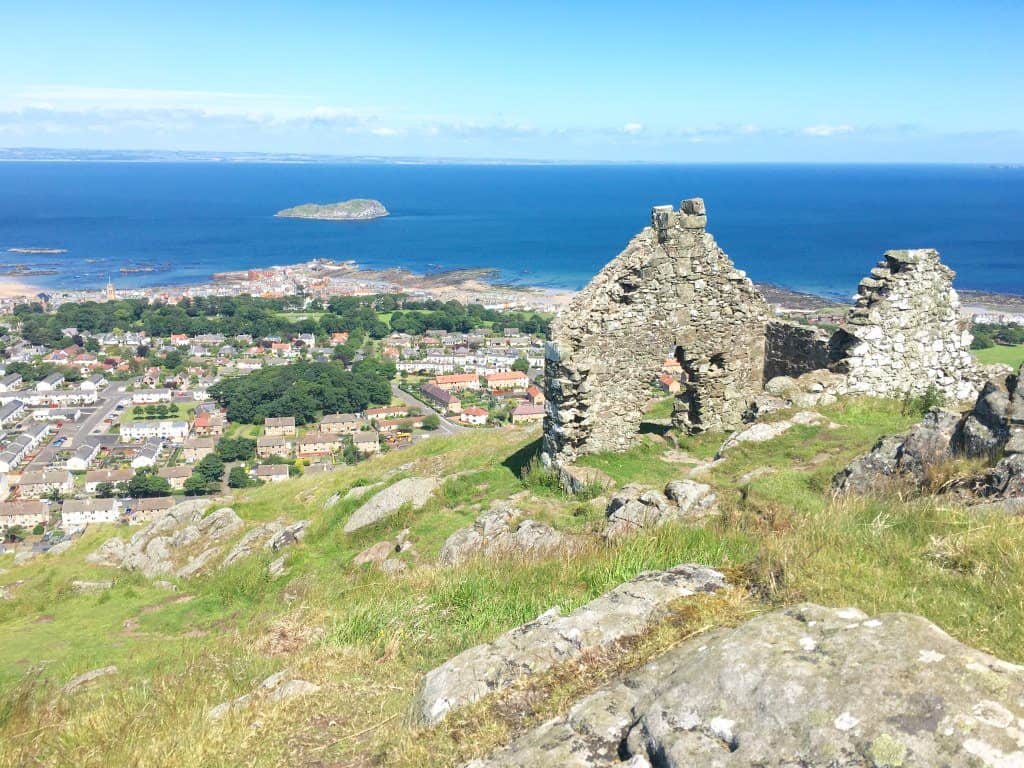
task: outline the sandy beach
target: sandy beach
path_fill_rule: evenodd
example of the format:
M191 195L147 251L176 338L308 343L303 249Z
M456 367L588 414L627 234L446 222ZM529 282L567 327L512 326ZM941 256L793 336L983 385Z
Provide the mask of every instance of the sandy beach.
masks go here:
M0 299L10 299L25 296L29 297L34 296L42 290L39 288L19 281L6 278L0 278Z

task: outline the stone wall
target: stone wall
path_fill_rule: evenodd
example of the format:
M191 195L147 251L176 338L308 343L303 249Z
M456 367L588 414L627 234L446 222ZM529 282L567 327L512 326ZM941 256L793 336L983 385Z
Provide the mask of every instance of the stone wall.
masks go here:
M607 265L553 322L546 354L547 414L545 420L544 453L556 464L570 463L584 453L626 450L636 437L652 380L667 355L675 355L683 367L685 380L673 413L673 422L689 431L733 429L739 425L744 411L763 386L765 326L770 316L769 306L743 272L737 269L707 231L704 203L699 199L684 200L677 212L670 205L653 208L651 225L635 236L623 252Z
M939 253L932 249L887 251L883 259L859 285L856 303L843 327L830 340L830 367L834 372L847 374L847 392L881 396L921 395L934 385L950 400L965 400L976 396L982 377L970 352L971 337L959 312L959 298L952 287L953 271L939 262Z
M779 376L787 376L796 378L807 372L826 368L829 362L829 334L820 328L782 321L773 321L767 324L766 335L765 362L764 377L766 381Z

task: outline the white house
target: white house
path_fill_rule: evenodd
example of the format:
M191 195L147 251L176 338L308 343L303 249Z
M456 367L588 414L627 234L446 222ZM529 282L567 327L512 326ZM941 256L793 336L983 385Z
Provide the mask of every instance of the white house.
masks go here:
M107 379L101 374L94 374L81 382L80 387L82 390L94 392L108 385Z
M8 402L0 408L0 426L4 426L17 420L20 418L25 409L25 405L21 400L15 399Z
M67 469L73 471L83 471L87 470L98 453L100 449L99 441L94 439L87 439L77 446L73 454L66 462Z
M186 439L189 433L189 427L188 422L179 420L145 420L143 421L128 421L121 425L120 434L124 442L133 442L155 438L166 440L176 443L181 443Z
M59 373L52 373L40 380L36 385L36 390L40 392L49 392L54 390L61 386L64 383L65 379L63 375Z
M283 464L275 465L261 464L256 467L255 474L257 478L266 482L273 483L281 482L287 480L289 476L288 466Z
M170 389L148 389L144 390L139 390L132 392L132 405L142 405L164 403L170 403L172 399L172 393Z
M117 523L121 516L120 505L116 499L109 499L70 499L63 502L61 509L61 523L63 528L67 529L97 523Z
M157 460L163 449L163 441L158 438L151 438L139 449L131 463L132 468L137 469L155 466Z

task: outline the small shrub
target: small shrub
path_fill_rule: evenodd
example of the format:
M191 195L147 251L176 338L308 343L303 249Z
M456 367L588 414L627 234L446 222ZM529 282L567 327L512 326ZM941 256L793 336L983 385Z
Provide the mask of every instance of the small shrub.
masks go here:
M530 490L552 492L562 494L563 490L557 471L550 467L545 467L538 457L533 457L521 470L521 480L524 486Z
M929 386L925 392L919 395L912 395L908 393L901 399L901 411L903 415L922 416L934 408L941 407L945 404L945 396L934 384Z

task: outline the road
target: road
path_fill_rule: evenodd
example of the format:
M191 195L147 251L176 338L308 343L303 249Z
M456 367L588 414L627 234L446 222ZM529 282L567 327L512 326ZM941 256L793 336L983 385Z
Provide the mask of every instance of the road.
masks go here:
M126 390L126 382L112 382L97 394L97 400L95 404L80 409L84 415L79 421L65 421L62 427L58 429L51 439L23 469L28 470L41 470L47 468L58 451L64 449L72 451L87 437L93 434L104 435L109 427L103 421L113 413L118 403L127 397ZM61 437L65 438L64 444L59 447L54 447L54 442Z
M433 413L439 417L440 423L438 431L448 435L453 435L467 430L469 428L451 421L438 411L429 405L417 399L405 391L400 389L396 384L392 383L392 390L393 396L400 400L411 408L414 407L419 409L425 413Z

